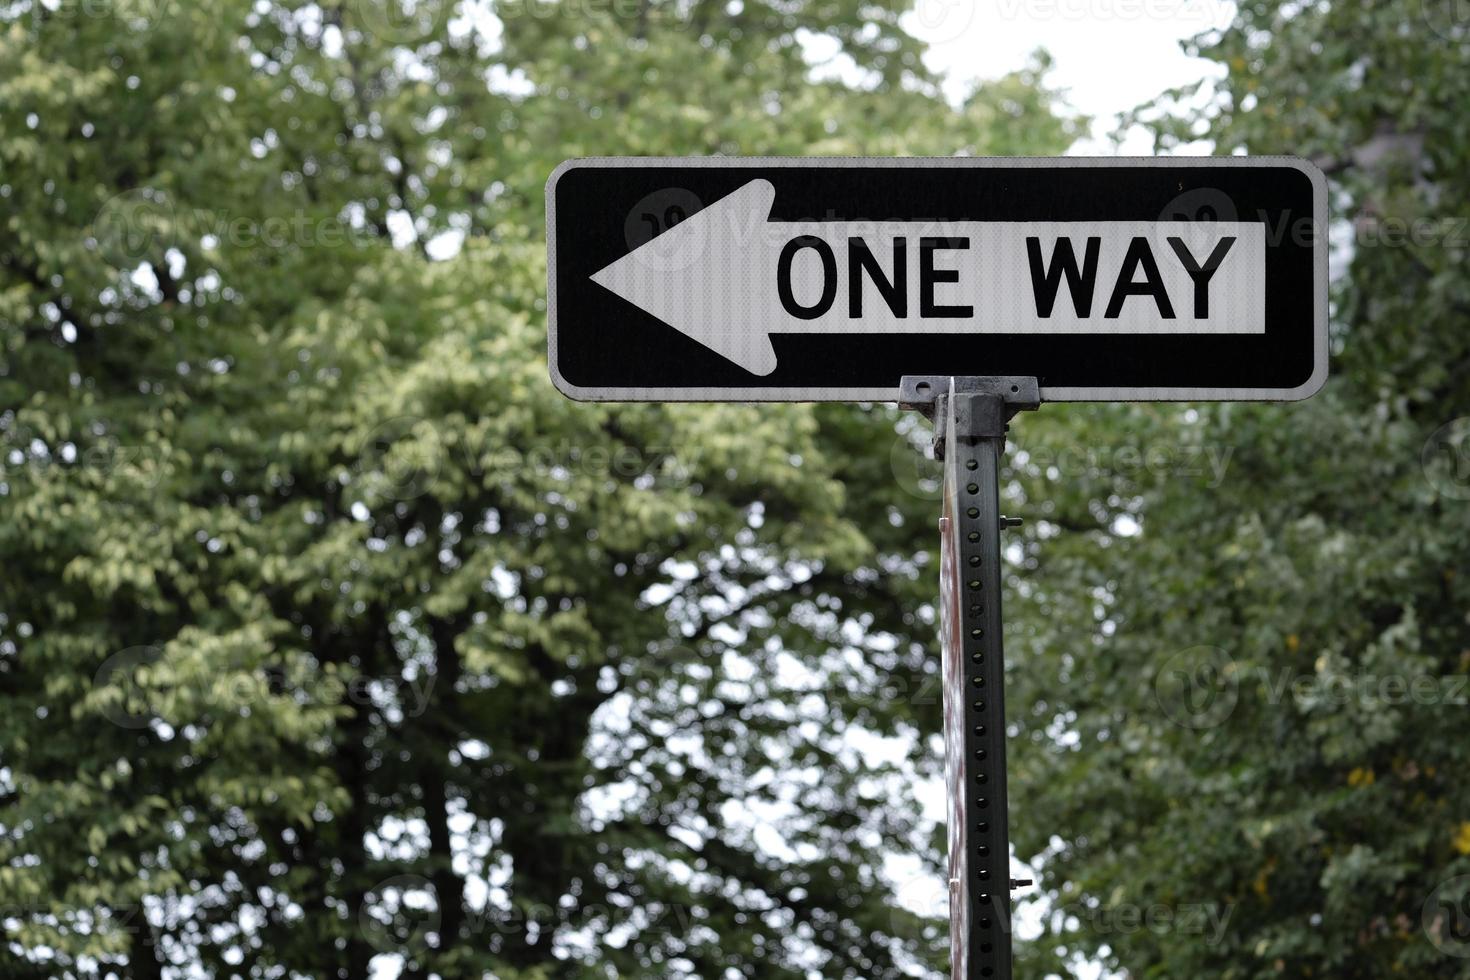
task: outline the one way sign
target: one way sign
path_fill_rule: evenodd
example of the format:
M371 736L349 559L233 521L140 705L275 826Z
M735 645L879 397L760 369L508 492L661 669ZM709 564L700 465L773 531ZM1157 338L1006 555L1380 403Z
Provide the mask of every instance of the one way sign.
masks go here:
M1298 399L1316 392L1326 377L1325 185L1319 170L1295 158L1143 159L1059 159L755 160L576 160L559 167L548 184L550 360L557 387L575 398L602 400L894 400L904 375L1035 376L1046 400Z

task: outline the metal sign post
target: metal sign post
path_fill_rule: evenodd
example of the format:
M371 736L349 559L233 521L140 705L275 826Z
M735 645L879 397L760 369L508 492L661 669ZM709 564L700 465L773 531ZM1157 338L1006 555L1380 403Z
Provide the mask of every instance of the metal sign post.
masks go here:
M935 422L934 448L945 465L944 503L941 521L941 607L943 662L943 700L949 816L949 858L952 977L956 980L1010 980L1012 934L1010 891L1023 883L1010 879L1001 600L1000 533L1020 521L1001 516L999 505L999 468L1009 420L1018 411L1038 408L1041 395L1035 378L975 378L905 377L902 382L901 407L919 410Z

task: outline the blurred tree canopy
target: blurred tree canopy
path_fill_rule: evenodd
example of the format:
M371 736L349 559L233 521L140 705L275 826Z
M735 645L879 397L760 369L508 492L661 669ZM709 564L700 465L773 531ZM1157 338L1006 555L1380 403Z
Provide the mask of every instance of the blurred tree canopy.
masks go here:
M1014 759L1013 835L1018 854L1041 856L1046 935L1026 948L1036 975L1093 956L1133 977L1305 978L1470 977L1470 783L1465 779L1470 713L1470 284L1470 22L1463 5L1415 0L1366 3L1243 2L1228 29L1196 38L1191 47L1229 72L1224 81L1181 92L1136 114L1154 126L1162 149L1203 137L1221 153L1302 154L1326 169L1333 185L1333 376L1322 394L1302 405L1042 411L1018 424L1013 489L1038 517L1011 585Z
M942 99L901 19L908 0L503 0L498 4L196 0L0 1L0 845L0 975L364 977L381 967L411 976L890 976L937 968L946 944L933 901L919 915L896 903L884 863L907 854L921 871L943 866L942 839L911 796L914 775L938 772L932 489L913 468L913 448L884 408L575 406L551 389L544 360L543 181L562 158L584 154L1060 153L1077 132L1035 69L978 88L958 107Z
M913 464L924 433L880 407L574 406L551 390L543 358L542 182L561 158L586 154L1060 153L1078 131L1036 69L978 88L958 107L941 100L895 0L502 0L492 9L457 3L0 0L0 928L2 976L361 976L397 964L406 976L889 976L941 971L946 941L935 893L905 890L902 867L938 873L944 844L913 798L914 778L938 775L933 475ZM1030 523L1014 549L1008 598L1014 844L1038 871L1042 938L1021 944L1024 976L1071 975L1089 958L1138 977L1469 977L1470 823L1461 678L1470 672L1470 330L1467 27L1461 8L1429 0L1305 4L1257 0L1196 48L1229 72L1214 88L1141 113L1165 146L1205 137L1221 152L1302 153L1330 171L1335 200L1334 375L1323 395L1299 406L1050 406L1016 423L1006 492Z

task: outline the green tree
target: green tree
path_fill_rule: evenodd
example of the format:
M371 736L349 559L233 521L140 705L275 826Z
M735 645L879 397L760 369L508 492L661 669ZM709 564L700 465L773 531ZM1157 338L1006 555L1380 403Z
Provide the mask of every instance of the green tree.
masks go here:
M367 976L380 954L412 976L886 976L937 963L938 923L894 908L883 861L908 853L937 870L943 847L909 795L912 774L937 772L931 502L894 480L894 413L853 407L577 406L552 391L544 362L542 183L561 158L585 153L1058 153L1074 134L1034 69L978 89L958 108L940 99L895 0L656 0L467 4L122 0L109 4L0 2L0 547L0 914L6 976ZM815 80L802 39L835 43L842 80ZM858 737L890 737L898 761L872 762L857 749Z
M1072 958L1100 959L1128 976L1254 978L1469 977L1470 816L1464 678L1470 671L1470 466L1470 292L1465 215L1470 214L1470 27L1454 4L1403 2L1302 4L1264 0L1243 4L1229 29L1197 39L1192 47L1228 70L1201 116L1158 105L1145 110L1165 148L1187 139L1212 139L1218 152L1295 153L1316 159L1331 176L1334 208L1333 376L1322 395L1302 405L1044 410L1017 425L1016 486L1041 519L1031 532L1015 623L1015 843L1043 866L1046 935L1029 948L1033 970L1072 974Z

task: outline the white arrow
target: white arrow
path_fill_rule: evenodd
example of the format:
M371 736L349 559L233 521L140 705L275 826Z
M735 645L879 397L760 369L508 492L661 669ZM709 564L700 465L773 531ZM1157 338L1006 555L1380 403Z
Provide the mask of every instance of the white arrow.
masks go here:
M1265 227L1262 223L1154 221L1017 222L887 221L771 222L769 217L776 193L771 181L756 179L592 275L593 281L755 375L769 375L778 365L770 335L781 333L902 334L1251 334L1265 331Z

